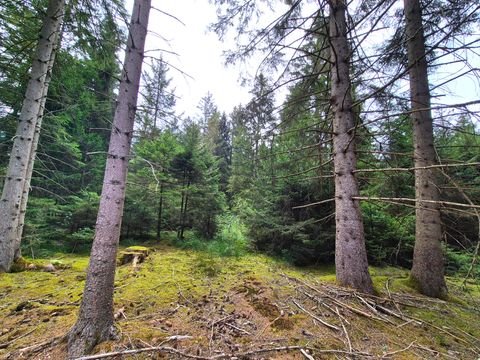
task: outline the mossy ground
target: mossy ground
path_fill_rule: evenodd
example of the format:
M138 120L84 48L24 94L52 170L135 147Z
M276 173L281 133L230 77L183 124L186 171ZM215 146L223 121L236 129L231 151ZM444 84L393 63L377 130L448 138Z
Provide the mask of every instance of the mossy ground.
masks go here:
M466 290L460 288L460 279L448 278L450 293L448 301L430 300L415 293L408 285L408 271L394 268L372 268L371 272L378 298L364 296L335 286L333 268L299 269L265 256L252 254L237 258L218 258L205 253L177 249L165 246L158 246L135 271L129 263L117 268L115 288L115 306L120 340L105 343L96 348L96 352L102 352L158 345L171 335L187 335L191 337L172 345L186 353L204 356L294 345L318 349L315 358L346 358L347 354L321 354L319 349L349 351L380 357L386 354L391 358L404 359L444 357L462 359L478 359L480 346L480 286L471 283ZM66 333L74 323L84 284L88 257L59 254L54 258L66 266L54 272L30 271L0 275L0 358L65 359L65 345L61 344L34 354L26 352L23 356L19 350ZM299 350L287 352L274 352L248 356L251 359L305 359ZM157 358L177 358L174 354L138 354L134 359ZM380 313L381 305L401 317ZM321 324L314 316L338 328L334 330ZM372 316L360 315L359 311Z

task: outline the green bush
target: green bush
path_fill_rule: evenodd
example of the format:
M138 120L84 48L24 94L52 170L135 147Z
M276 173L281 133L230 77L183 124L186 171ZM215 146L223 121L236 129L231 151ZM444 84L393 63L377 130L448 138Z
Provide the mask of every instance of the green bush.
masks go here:
M233 256L237 257L247 253L249 246L249 242L247 238L247 228L237 216L226 213L228 214L219 215L216 219L218 226L217 232L213 240L208 240L204 238L198 233L190 231L186 231L183 240L176 239L173 244L184 249L189 249L207 252L209 255L226 257Z
M237 216L226 213L217 216L217 220L218 228L217 233L213 241L208 244L208 251L222 256L240 256L247 252L249 246L249 242L247 238L247 228Z
M71 251L81 250L87 246L87 245L90 246L93 241L95 230L90 228L82 228L73 233L69 235L68 236L68 242L71 247L72 247Z
M405 267L410 267L412 261L415 229L414 231L415 221L414 215L399 216L389 212L389 207L387 206L369 203L362 203L361 205L364 222L367 252L369 263L373 265L383 265L387 264L398 265Z
M474 256L470 253L465 251L457 251L447 246L445 249L445 255L446 259L445 264L445 270L448 275L460 275L465 276L468 272L470 268ZM477 261L469 277L476 278L480 278L480 263L477 258Z

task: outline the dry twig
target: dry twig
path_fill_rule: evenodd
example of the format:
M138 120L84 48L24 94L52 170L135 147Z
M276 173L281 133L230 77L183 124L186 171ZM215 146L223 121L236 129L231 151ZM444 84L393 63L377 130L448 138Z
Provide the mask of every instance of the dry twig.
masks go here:
M0 345L0 349L4 349L6 348L17 341L18 340L27 336L35 331L36 330L35 328L31 330L9 341L5 343L1 344Z
M292 302L301 310L310 316L314 319L321 323L327 327L331 329L337 331L341 331L339 330L341 329L336 326L328 323L310 312L303 307L294 299L292 299Z

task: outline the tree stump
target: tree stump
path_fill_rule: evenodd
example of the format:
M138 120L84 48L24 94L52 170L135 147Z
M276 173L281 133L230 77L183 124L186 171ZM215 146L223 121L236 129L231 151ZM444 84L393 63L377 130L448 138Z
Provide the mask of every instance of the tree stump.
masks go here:
M143 262L146 258L152 251L152 249L146 247L140 246L131 246L120 252L118 261L119 265L123 265L131 263L134 268L136 268L138 264Z

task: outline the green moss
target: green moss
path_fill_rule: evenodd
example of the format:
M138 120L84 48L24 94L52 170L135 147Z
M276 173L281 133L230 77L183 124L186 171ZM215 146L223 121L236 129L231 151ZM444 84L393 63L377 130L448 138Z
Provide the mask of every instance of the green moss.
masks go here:
M29 264L28 263L23 257L21 257L15 261L12 265L10 271L13 273L20 272L26 270Z
M212 322L230 316L235 316L237 326L254 335L243 334L231 339L232 343L250 347L255 346L256 339L260 342L276 336L291 339L288 343L311 344L314 338L322 348L344 349L342 337L318 324L292 304L291 299L306 301L294 282L289 281L284 274L312 284L336 282L333 266L314 268L296 268L280 260L257 254L250 254L237 258L223 258L199 251L186 251L164 246L156 249L134 273L129 266L116 268L114 306L116 310L123 308L124 315L116 323L122 335L120 342L107 342L95 351L110 351L119 346L141 346L158 344L172 334L193 335L193 339L178 342L185 349L206 349L210 346L216 348L220 341L231 332L233 328L213 329L225 332L210 344ZM65 333L75 321L82 292L88 260L87 256L55 254L54 258L71 267L53 273L39 272L26 272L3 274L0 284L0 318L5 319L3 325L10 333L0 336L0 343L4 343L9 336L15 337L34 329L32 334L18 340L12 348L0 350L0 356L15 349L46 340L54 334ZM439 351L457 351L466 359L472 358L464 344L455 342L454 338L442 331L424 324L410 323L397 327L403 321L392 318L396 326L359 316L338 308L349 322L347 327L355 349L381 356L384 351L394 351L405 347L413 341ZM467 285L466 291L462 290L461 279L449 278L450 296L447 303L422 301L417 307L401 306L404 313L462 337L480 338L480 321L475 299L480 293L477 285ZM370 268L375 288L384 293L387 280L391 292L400 292L407 296L415 295L424 300L410 285L406 270L394 268ZM310 303L307 309L323 317L325 321L339 325L338 316L316 304ZM412 352L399 353L399 358L412 358ZM345 297L344 302L352 301L352 305L358 307L363 305Z
M152 252L153 249L148 247L142 246L129 246L123 251L126 252L137 252L148 253Z
M336 283L336 276L335 274L331 274L329 275L323 275L319 277L319 280L322 281L329 283L333 283L332 284Z

